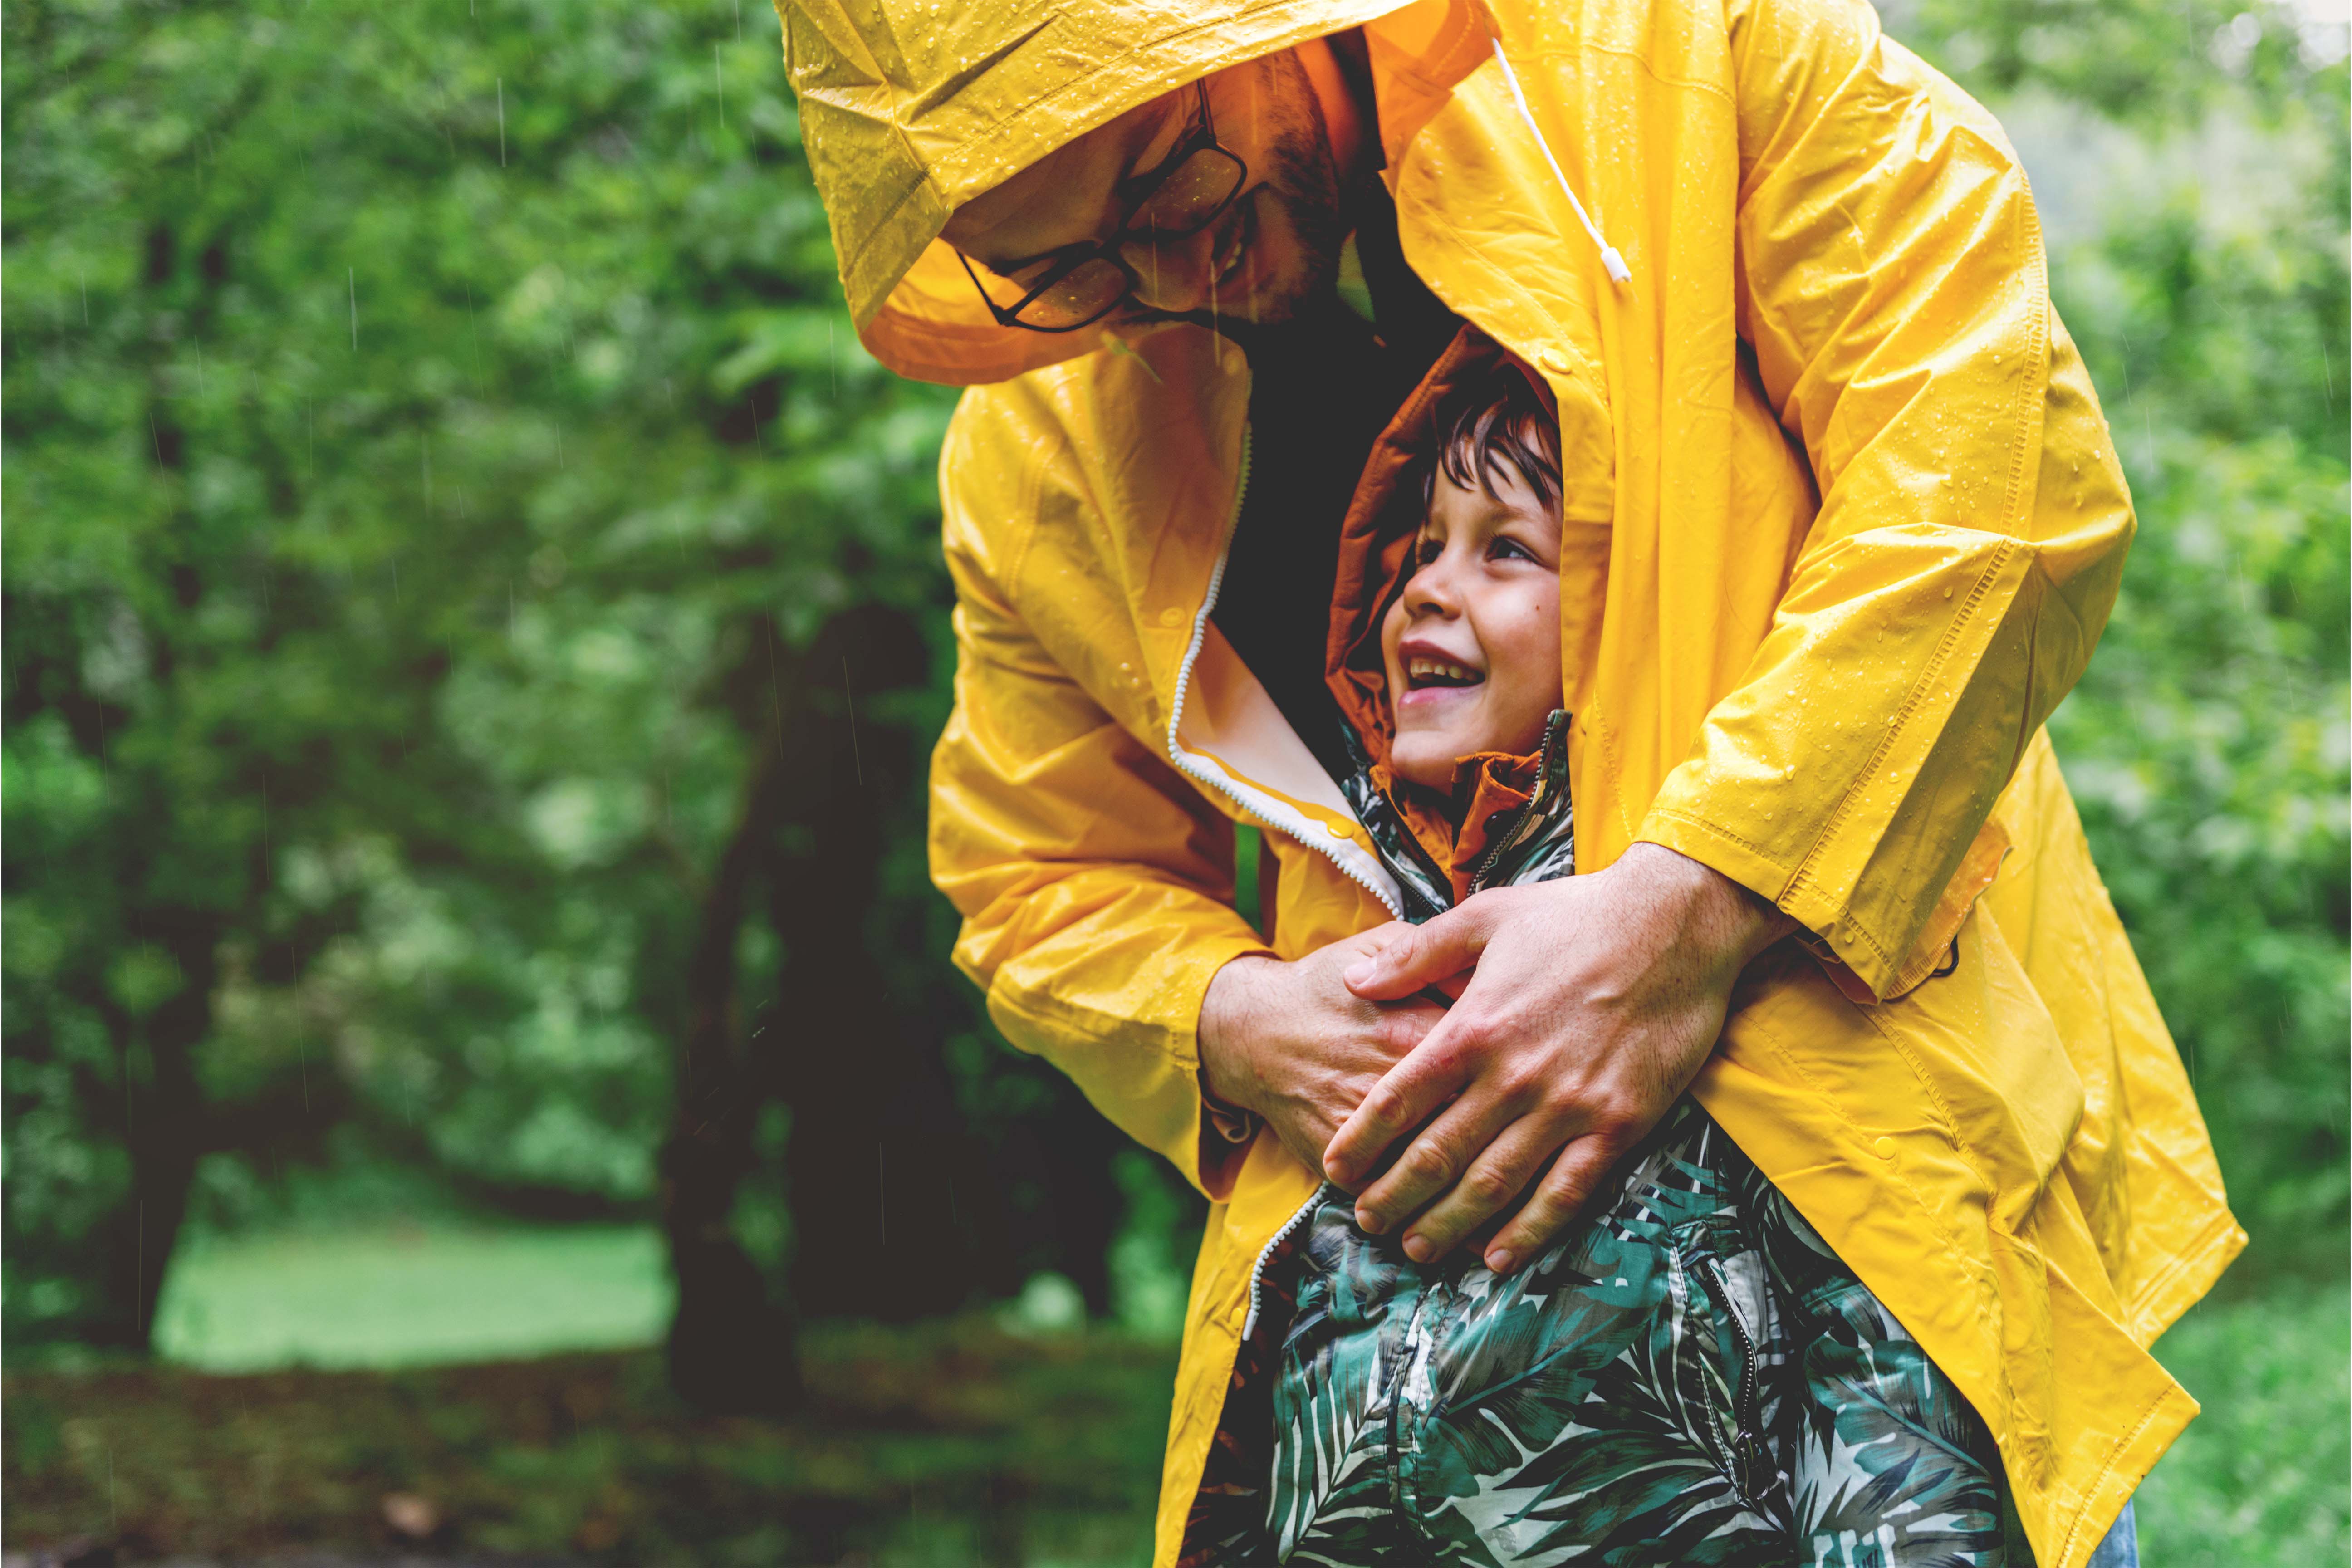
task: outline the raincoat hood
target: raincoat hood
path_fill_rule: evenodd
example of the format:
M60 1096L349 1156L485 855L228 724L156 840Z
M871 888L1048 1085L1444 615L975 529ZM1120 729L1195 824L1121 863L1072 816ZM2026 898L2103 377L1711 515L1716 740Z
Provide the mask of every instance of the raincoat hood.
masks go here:
M799 100L802 142L829 218L848 309L868 351L898 374L957 385L995 382L1098 348L1100 333L1043 334L997 325L940 234L956 208L1086 132L1192 80L1394 12L1404 0L1071 0L1050 7L943 4L941 0L778 0L787 70ZM1475 50L1464 53L1461 69L1475 63Z

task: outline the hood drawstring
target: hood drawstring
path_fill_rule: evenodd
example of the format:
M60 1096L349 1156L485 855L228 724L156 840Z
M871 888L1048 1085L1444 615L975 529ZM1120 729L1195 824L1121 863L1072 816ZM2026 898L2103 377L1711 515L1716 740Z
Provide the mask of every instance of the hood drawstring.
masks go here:
M1494 54L1517 108L1535 139L1568 201L1601 256L1605 269L1613 282L1622 285L1631 281L1631 270L1618 250L1608 243L1579 199L1538 125L1514 70L1496 38L1494 42Z

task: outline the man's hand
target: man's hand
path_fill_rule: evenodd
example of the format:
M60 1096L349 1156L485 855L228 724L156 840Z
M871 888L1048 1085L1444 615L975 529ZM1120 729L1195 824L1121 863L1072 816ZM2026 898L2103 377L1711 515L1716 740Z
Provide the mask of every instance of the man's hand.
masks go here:
M1331 1136L1373 1087L1427 1035L1444 1013L1431 1002L1382 1003L1354 995L1341 981L1342 972L1372 957L1412 928L1398 922L1338 942L1292 963L1260 955L1234 960L1217 972L1206 994L1198 1029L1202 1082L1212 1095L1263 1117L1280 1142L1310 1170L1321 1170Z
M1657 1121L1695 1076L1719 1037L1732 984L1752 957L1793 929L1793 922L1721 874L1661 846L1637 842L1608 870L1531 886L1486 890L1419 928L1396 935L1346 973L1347 987L1367 1000L1402 997L1475 964L1461 999L1413 1052L1373 1087L1332 1140L1322 1167L1331 1181L1355 1191L1395 1140L1436 1114L1388 1171L1360 1192L1359 1222L1373 1233L1412 1218L1403 1248L1420 1262L1439 1257L1508 1205L1549 1163L1549 1174L1486 1246L1486 1263L1499 1275L1538 1255L1580 1211L1598 1179Z

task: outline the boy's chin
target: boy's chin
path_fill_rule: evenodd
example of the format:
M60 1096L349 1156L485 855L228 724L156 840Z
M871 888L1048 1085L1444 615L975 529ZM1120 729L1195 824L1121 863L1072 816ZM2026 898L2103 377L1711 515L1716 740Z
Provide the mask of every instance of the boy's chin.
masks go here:
M1445 791L1452 787L1460 755L1472 754L1466 752L1458 754L1448 746L1418 742L1402 743L1391 749L1390 768L1393 774L1408 783L1428 789Z

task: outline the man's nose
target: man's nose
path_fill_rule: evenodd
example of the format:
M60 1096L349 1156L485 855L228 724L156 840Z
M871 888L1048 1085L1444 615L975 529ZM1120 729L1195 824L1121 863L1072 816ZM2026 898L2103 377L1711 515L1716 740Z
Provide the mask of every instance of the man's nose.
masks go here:
M1149 308L1176 315L1209 309L1213 278L1214 225L1208 229L1184 237L1166 237L1139 240L1125 247L1124 258L1139 279L1133 294L1138 301Z

